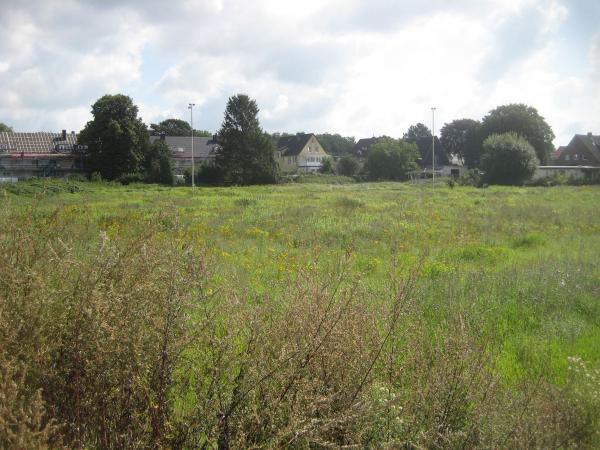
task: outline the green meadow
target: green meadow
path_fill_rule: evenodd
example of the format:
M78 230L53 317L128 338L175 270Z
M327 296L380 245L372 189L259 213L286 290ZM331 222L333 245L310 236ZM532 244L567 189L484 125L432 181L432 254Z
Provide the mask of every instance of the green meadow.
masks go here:
M6 349L21 343L48 349L48 355L37 359L7 349L2 356L24 374L23 395L42 388L41 416L55 419L56 429L41 418L37 426L47 432L48 442L76 443L94 448L111 448L134 443L177 448L327 448L335 446L430 448L595 448L599 446L600 364L600 186L451 188L444 184L376 183L354 184L291 184L272 186L191 189L141 185L39 181L0 188L1 285L5 321L7 304L30 302L10 323L36 322L38 330L55 330L56 322L71 330L73 317L61 310L92 298L143 299L153 291L158 299L170 277L179 281L173 287L185 301L175 310L181 315L173 345L179 349L159 390L154 377L153 340L143 329L154 326L150 302L131 317L131 341L121 355L138 362L139 374L124 371L109 375L102 386L89 387L85 424L74 425L71 382L81 363L76 357L63 372L50 369L54 357L78 339L67 333L58 351L48 336L23 328L19 335L0 334ZM126 373L139 381L137 392L147 392L127 425L114 418L92 419L100 410L94 390L120 390ZM103 334L102 314L118 316L110 304L94 303L83 323L96 330L89 339L117 343L116 332ZM83 296L74 293L100 270L106 245L125 260ZM122 432L123 441L103 441L101 427ZM96 355L100 352L84 346L77 354ZM149 410L161 404L159 420ZM57 295L32 295L38 288ZM166 311L157 305L157 318ZM42 313L45 304L53 313Z

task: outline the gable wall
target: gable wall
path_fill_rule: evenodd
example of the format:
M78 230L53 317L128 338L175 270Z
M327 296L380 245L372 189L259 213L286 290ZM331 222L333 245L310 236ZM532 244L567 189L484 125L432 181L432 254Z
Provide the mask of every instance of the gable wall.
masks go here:
M310 171L318 170L321 166L324 158L329 157L314 135L312 136L298 156L297 166L299 170Z
M574 137L567 147L562 152L559 158L556 159L556 165L572 166L585 165L600 165L600 161L595 156L578 137Z

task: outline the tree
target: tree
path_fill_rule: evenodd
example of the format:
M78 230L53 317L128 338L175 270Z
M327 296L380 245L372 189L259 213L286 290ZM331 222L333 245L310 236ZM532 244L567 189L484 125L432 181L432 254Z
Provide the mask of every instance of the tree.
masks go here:
M359 171L360 167L358 160L354 157L350 155L344 155L339 161L337 166L337 170L338 174L346 176L354 176Z
M371 147L365 167L369 179L374 180L391 180L398 181L406 179L410 171L416 170L418 166L416 162L419 154L416 144L401 140L397 140L390 138L383 138Z
M484 177L486 182L490 184L498 184L519 185L531 178L535 171L539 163L534 148L527 140L515 133L511 132L502 134L494 134L487 137L483 143L483 149L481 157L481 166L485 173Z
M146 177L146 181L150 182L161 183L170 185L173 184L173 175L171 155L171 151L164 141L158 140L148 147L148 150L145 155L144 166Z
M431 138L432 136L431 130L428 127L421 123L417 123L416 125L411 125L408 129L406 133L404 133L403 137L404 141L415 142L420 138L425 138L423 137Z
M354 137L344 137L338 134L332 134L326 133L317 135L316 134L317 139L324 149L329 155L334 155L339 156L351 153L352 150L355 144L355 140Z
M554 147L552 142L555 136L551 128L535 108L522 104L510 104L508 105L500 106L489 112L482 122L480 138L482 142L489 136L493 134L500 134L510 132L516 133L524 138L534 147L537 157L542 164L547 164L549 160Z
M13 132L13 129L7 125L1 122L0 123L0 132Z
M334 173L333 164L331 158L327 157L323 159L322 164L319 170L320 173L329 174L330 174Z
M442 127L440 132L441 136L440 139L441 145L449 159L456 156L465 164L467 160L472 161L473 157L473 149L477 144L475 137L477 130L481 123L471 119L458 119L446 124Z
M255 101L251 99L246 95L240 94L229 98L225 112L224 122L219 132L220 147L216 157L216 164L222 171L225 181L238 184L263 184L276 182L278 175L278 165L275 159L275 147L269 135L261 129L258 118L259 109Z
M131 98L124 95L119 94L115 95L106 95L97 100L92 107L93 120L88 122L79 135L79 143L88 145L88 168L90 172L98 171L104 179L114 180L124 174L139 173L143 168L144 157L149 145L148 133L145 124L137 117L138 109L133 103Z
M191 136L191 125L186 121L178 119L167 119L157 124L151 124L150 127L151 131L155 134L165 133L166 136ZM211 132L204 130L194 130L194 136L207 137L212 136Z

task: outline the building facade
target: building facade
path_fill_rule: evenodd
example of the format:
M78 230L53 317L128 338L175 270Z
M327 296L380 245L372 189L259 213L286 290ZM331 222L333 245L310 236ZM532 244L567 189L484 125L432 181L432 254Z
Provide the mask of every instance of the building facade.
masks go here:
M278 139L275 158L279 165L281 172L315 172L320 169L325 159L329 157L319 142L314 134L309 134L299 133L295 135L282 137Z
M84 147L77 144L77 136L74 132L67 134L65 130L61 133L42 133L0 132L0 178L13 180L34 177L62 177L75 173L83 173L83 153Z
M554 155L553 166L600 166L600 137L591 133L584 135L575 135L567 146L560 147Z

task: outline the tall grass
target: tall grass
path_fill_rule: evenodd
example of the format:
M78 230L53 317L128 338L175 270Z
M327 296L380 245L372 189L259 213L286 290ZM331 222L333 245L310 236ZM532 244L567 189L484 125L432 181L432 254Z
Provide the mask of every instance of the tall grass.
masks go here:
M563 212L574 210L562 202L538 206L540 215L553 208L562 227L588 235L588 247L556 254L563 244L552 231L529 231L522 225L534 216L523 215L508 224L491 215L447 216L401 186L362 185L340 192L324 188L298 194L314 198L311 220L287 216L288 196L299 193L285 186L272 193L250 188L243 191L208 189L201 198L189 198L185 190L166 191L139 199L139 189L106 187L24 201L22 197L7 197L9 206L0 215L0 448L327 448L331 447L444 448L592 448L600 444L600 351L594 344L600 336L599 267L594 255L593 216L579 222ZM486 193L486 211L505 210L514 215L520 203L509 204L521 191L500 190L495 194ZM457 189L440 192L434 203L449 195L467 205L473 203ZM461 234L459 245L449 245L444 236ZM478 233L484 223L491 231L482 239ZM70 199L82 195L87 205ZM346 238L338 238L334 230L342 230ZM280 233L283 220L288 232Z

